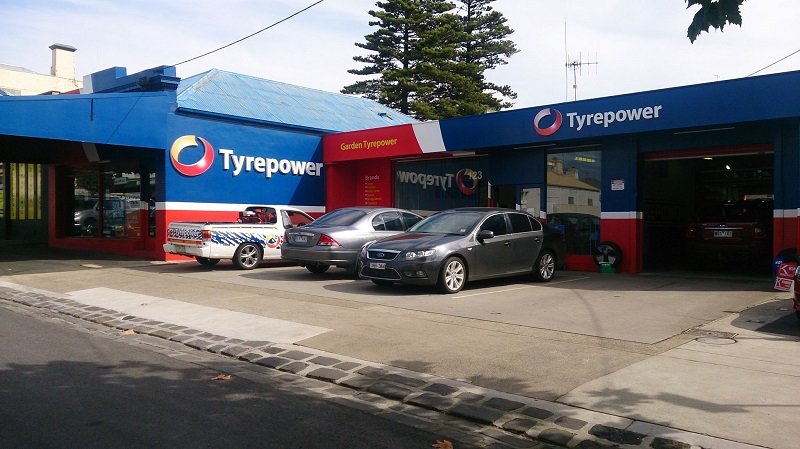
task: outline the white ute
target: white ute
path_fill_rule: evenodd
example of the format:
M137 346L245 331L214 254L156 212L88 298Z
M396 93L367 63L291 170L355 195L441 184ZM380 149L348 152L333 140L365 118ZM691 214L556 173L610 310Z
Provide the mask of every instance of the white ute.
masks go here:
M251 206L240 212L238 222L170 222L167 233L167 243L162 246L166 253L195 257L198 263L207 266L213 266L223 259L230 259L240 269L249 270L258 266L263 259L281 259L281 247L286 229L311 223L314 219L300 210L281 206Z

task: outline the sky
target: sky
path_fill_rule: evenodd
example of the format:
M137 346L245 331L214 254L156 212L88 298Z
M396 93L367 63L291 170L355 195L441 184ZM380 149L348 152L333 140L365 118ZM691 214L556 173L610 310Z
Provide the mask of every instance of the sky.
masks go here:
M490 82L510 85L518 95L513 108L530 107L744 77L800 49L800 9L795 0L749 0L742 7L743 27L729 25L722 31L703 33L693 45L685 35L696 8L687 9L685 0L566 0L495 0L493 8L503 13L514 32L510 37L521 51L509 58L507 64L485 73ZM22 67L41 73L49 73L51 62L50 45L57 42L78 48L75 54L77 77L116 66L126 67L129 74L160 65L173 65L240 39L313 4L315 0L157 0L112 1L108 0L0 0L0 64ZM376 9L375 0L326 0L302 14L242 42L208 56L177 66L178 77L188 77L214 68L332 92L363 78L346 72L362 66L351 58L365 52L354 45L377 28L369 26L369 9ZM800 69L800 53L762 71L759 75ZM583 65L574 75L565 65L578 60L597 64Z

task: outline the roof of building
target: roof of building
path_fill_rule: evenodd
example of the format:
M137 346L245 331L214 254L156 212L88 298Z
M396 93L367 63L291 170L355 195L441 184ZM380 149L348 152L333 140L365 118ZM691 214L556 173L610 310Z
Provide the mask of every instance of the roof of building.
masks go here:
M24 72L27 73L37 73L32 70L22 67L4 64L0 63L0 69L12 71Z
M213 69L181 80L177 92L177 101L179 110L210 114L298 128L325 131L348 131L418 122L415 119L371 100L355 96L329 92Z
M573 175L562 173L558 173L551 170L547 172L547 184L553 186L592 191L598 191L601 190L597 187L578 179Z

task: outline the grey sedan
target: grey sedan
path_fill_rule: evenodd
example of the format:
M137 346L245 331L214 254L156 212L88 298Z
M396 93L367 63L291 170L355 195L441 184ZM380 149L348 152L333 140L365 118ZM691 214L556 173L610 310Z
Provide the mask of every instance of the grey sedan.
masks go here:
M287 230L281 249L281 258L297 263L313 273L318 274L326 272L331 265L350 270L354 275L358 275L357 262L360 251L367 243L403 232L423 218L418 215L403 209L380 207L349 207L335 210L324 215L309 225Z
M550 281L564 254L563 236L555 229L544 225L532 216L524 212L495 208L463 208L443 211L429 217L413 226L408 232L367 245L361 253L361 277L370 279L378 285L388 285L396 282L411 284L436 286L442 293L455 293L461 290L467 281L530 273L536 281Z

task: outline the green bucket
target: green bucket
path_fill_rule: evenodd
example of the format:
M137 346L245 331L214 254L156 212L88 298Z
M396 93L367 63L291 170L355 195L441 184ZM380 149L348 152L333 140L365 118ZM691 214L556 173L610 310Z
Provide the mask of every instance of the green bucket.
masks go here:
M599 269L600 273L608 274L612 274L616 273L616 270L611 264L607 263L600 263L599 265Z

